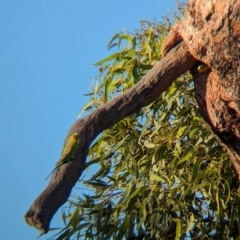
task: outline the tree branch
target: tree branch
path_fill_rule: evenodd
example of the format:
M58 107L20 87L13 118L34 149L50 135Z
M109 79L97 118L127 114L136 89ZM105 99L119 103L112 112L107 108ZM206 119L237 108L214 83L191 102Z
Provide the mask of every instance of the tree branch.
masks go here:
M157 99L165 90L167 90L174 80L189 69L190 69L198 62L193 58L185 44L182 42L170 51L162 60L155 64L151 71L146 74L139 83L121 95L115 98L103 106L93 112L84 118L76 121L71 128L67 137L74 132L78 133L80 137L80 141L77 153L72 162L61 166L53 175L48 185L45 189L36 199L25 215L25 219L28 224L38 229L43 233L47 233L49 228L50 221L55 213L67 200L73 187L79 178L84 168L89 147L92 141L104 130L115 124L124 118L146 106Z

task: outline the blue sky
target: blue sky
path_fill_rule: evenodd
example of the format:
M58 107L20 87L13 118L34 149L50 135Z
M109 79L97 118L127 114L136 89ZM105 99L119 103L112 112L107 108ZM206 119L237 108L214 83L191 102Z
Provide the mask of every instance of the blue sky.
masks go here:
M93 63L105 57L109 54L106 47L109 40L117 32L123 30L131 31L140 27L139 20L146 19L151 20L155 19L160 20L162 16L167 15L170 8L173 12L176 8L175 0L162 1L158 0L149 0L131 1L127 0L117 1L106 0L102 1L71 1L53 0L49 1L29 0L0 0L0 117L1 132L0 137L0 155L1 165L0 169L1 203L1 239L21 239L30 240L35 239L39 236L39 232L25 223L23 216L34 200L42 191L48 183L44 180L52 170L59 156L65 136L84 105L88 99L82 95L88 92L94 77L98 72ZM59 227L63 226L59 212L54 216L50 227ZM50 232L39 239L46 239L52 236L54 232ZM72 194L81 193L78 189L73 189Z

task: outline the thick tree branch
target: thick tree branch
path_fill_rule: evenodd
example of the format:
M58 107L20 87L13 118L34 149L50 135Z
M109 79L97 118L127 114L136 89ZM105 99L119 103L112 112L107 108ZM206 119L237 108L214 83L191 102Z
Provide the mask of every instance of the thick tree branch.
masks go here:
M54 173L48 185L43 192L39 195L25 215L25 219L28 224L38 229L43 233L48 232L50 221L55 213L67 200L73 187L83 171L89 147L92 141L104 130L145 106L156 100L160 95L163 92L171 85L174 80L189 69L191 69L197 62L192 56L183 42L182 42L170 51L160 62L156 63L152 70L147 74L143 78L139 83L121 95L115 98L106 104L82 119L77 120L70 129L68 136L74 132L78 133L80 137L80 144L76 156L71 163L63 165Z

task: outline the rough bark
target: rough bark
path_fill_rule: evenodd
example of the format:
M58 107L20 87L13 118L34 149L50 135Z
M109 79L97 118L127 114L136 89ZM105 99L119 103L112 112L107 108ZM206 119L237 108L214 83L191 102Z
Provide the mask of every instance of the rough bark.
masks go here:
M240 65L240 2L236 0L220 0L216 1L212 0L192 0L188 3L183 19L174 27L165 41L162 51L164 55L174 46L183 40L194 57L198 60L208 65L210 69L204 73L200 73L196 70L191 70L195 84L196 99L202 116L227 149L231 158L231 160L240 178L240 93L239 89Z
M86 117L75 122L71 128L67 137L75 132L79 133L80 139L79 147L75 158L71 160L71 163L62 165L53 175L48 185L43 192L39 195L25 215L25 219L28 224L38 229L43 233L48 232L50 221L55 213L67 200L73 187L83 171L89 146L98 134L112 125L118 122L124 118L146 106L158 98L162 92L168 88L176 78L197 64L197 62L188 51L187 47L183 42L170 51L160 62L156 63L152 70L135 86L120 96L117 97L102 107L93 112Z

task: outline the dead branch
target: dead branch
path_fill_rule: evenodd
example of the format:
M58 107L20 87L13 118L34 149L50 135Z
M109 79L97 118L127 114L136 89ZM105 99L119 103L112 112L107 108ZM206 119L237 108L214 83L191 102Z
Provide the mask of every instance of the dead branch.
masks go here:
M53 175L48 185L45 189L36 199L25 215L25 219L28 224L38 229L43 233L47 233L51 219L58 209L67 201L72 189L79 178L84 168L89 147L92 141L104 130L115 124L124 118L146 106L157 99L172 83L175 79L192 67L197 64L197 60L193 58L185 44L182 42L170 51L162 60L155 64L151 71L146 74L139 83L121 95L115 98L106 104L82 119L77 120L70 129L68 136L74 132L78 133L80 137L79 147L76 155L72 162L72 163L62 165Z

